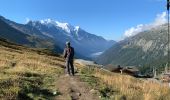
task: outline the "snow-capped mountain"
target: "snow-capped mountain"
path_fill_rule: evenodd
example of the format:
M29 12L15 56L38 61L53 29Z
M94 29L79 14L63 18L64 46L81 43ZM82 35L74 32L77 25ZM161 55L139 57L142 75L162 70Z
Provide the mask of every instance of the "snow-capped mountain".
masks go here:
M70 32L76 30L76 28L75 27L70 25L71 24L66 23L62 23L57 21L55 21L51 19L46 19L44 20L40 20L39 22L44 25L46 25L50 27L51 26L55 26L59 28L60 28L68 33L72 33Z
M44 29L44 27L48 27L50 29L61 31L63 32L60 32L65 34L63 35L66 35L70 37L74 37L72 38L79 40L83 39L84 36L80 35L79 36L80 26L72 26L71 24L67 23L62 23L58 21L55 21L51 19L44 19L46 20L34 21L30 21L26 24L36 27L38 30L43 31ZM53 35L51 34L47 34L46 32L42 32L44 33L44 35L50 36L55 38L54 33ZM87 34L86 35L87 37Z
M77 53L88 56L89 58L91 55L91 54L99 52L103 52L104 51L114 44L114 41L109 41L100 36L97 36L93 34L87 32L78 26L74 26L68 23L61 23L61 22L49 19L44 19L46 20L34 21L29 21L27 24L27 25L32 26L39 30L40 31L45 35L54 39L55 41L60 43L60 47L63 48L64 48L65 45L64 45L66 41L71 41L72 44L75 48L77 52Z
M90 57L91 59L91 55L98 52L102 52L109 48L110 47L116 42L114 41L109 41L100 36L97 36L93 34L87 32L78 26L74 26L68 23L64 23L50 19L41 20L37 21L31 21L31 20L25 24L19 24L12 21L6 19L2 17L1 19L12 27L26 34L32 35L38 37L45 39L49 41L53 41L54 44L58 47L62 49L64 49L66 40L67 41L70 41L72 45L75 49L77 55L79 55L79 57Z

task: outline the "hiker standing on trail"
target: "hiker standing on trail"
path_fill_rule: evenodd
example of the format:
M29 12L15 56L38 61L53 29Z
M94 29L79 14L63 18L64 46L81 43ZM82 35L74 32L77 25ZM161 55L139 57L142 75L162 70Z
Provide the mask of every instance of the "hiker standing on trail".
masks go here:
M74 48L70 46L70 42L66 42L66 48L64 50L64 54L63 54L66 62L66 66L67 74L70 75L72 74L74 77L74 68L73 64L74 54ZM71 68L71 73L70 71Z

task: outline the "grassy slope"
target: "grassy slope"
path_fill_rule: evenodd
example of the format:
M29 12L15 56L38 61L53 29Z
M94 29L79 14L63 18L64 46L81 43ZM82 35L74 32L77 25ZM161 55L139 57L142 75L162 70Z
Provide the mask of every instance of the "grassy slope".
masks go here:
M102 69L96 67L90 66L88 67L81 67L80 69L81 74L81 78L82 80L87 82L96 90L98 90L101 96L101 99L106 100L170 100L170 90L167 84L161 84L161 85L153 81L150 81L142 79L138 79L127 75L123 75L115 73L112 73Z
M64 65L64 61L61 57L57 56L50 56L50 53L39 50L35 50L20 46L16 46L16 45L0 41L0 94L0 98L13 99L53 99L60 95L60 91L56 87L56 83L61 75L63 75L64 71L63 67ZM170 100L170 92L169 88L165 85L160 85L156 83L149 81L137 79L130 76L117 74L108 72L96 67L92 66L86 67L88 66L84 66L77 64L75 64L77 68L78 72L77 78L84 82L89 83L89 87L93 90L92 92L100 95L101 99L106 100L163 100ZM56 91L56 95L52 95L54 91Z
M63 69L60 67L63 67L63 59L59 58L60 57L55 57L44 54L41 52L34 50L20 46L18 46L4 42L1 41L0 44L0 71L0 97L3 98L12 99L10 98L17 99L28 99L35 98L33 99L43 98L45 99L53 97L52 92L52 91L57 91L52 89L55 85L54 83L58 76L63 73Z

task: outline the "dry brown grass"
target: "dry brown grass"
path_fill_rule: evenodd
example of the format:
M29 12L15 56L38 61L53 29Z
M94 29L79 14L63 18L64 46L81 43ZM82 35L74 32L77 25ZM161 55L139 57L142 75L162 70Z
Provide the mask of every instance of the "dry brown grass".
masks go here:
M116 90L120 92L120 95L125 96L127 100L170 100L170 90L167 84L159 84L155 82L142 79L137 79L133 77L126 75L124 75L113 73L108 72L97 68L95 71L94 76L99 78L105 83L113 88L113 90ZM116 96L115 94L115 96L114 99Z
M153 81L145 79L141 79L133 77L128 75L122 74L114 73L104 70L100 68L94 67L93 66L85 67L79 65L79 70L84 71L81 73L85 75L82 76L84 81L90 82L90 84L94 84L96 85L92 87L100 91L101 95L105 94L103 95L106 95L102 97L102 99L111 100L170 100L170 89L168 85L169 84L163 83L161 84L155 81ZM96 79L97 77L97 81Z
M63 60L61 57L57 57L51 56L44 54L41 55L36 52L36 50L32 50L28 48L16 47L18 50L4 46L0 46L0 98L7 99L29 99L27 98L41 99L50 98L50 96L46 96L46 95L50 95L51 92L48 91L53 91L54 87L55 87L55 83L54 83L58 76L62 74L64 72L62 67L64 66ZM34 90L36 87L36 91Z
M21 47L15 47L11 48L4 46L0 46L0 99L33 99L31 98L38 99L51 99L51 91L54 91L55 87L55 82L57 81L57 77L61 75L64 72L62 67L64 67L64 61L61 57L57 57L51 56L44 54L39 54L34 50L29 49ZM107 87L111 89L113 93L112 92L112 97L108 98L111 100L125 100L123 99L130 100L170 100L170 90L167 84L158 84L158 83L142 79L137 79L133 77L127 75L123 75L109 72L96 67L94 67L94 70L89 67L85 67L78 64L74 64L77 68L78 72L82 72L87 75L82 76L86 81L91 82L94 87L96 85L95 89L100 85L98 89L103 87L100 87L102 86ZM88 68L88 70L84 70L84 68ZM92 78L90 75L87 74L92 74ZM15 49L15 48L19 48L20 49ZM107 88L106 89L103 90L107 90Z

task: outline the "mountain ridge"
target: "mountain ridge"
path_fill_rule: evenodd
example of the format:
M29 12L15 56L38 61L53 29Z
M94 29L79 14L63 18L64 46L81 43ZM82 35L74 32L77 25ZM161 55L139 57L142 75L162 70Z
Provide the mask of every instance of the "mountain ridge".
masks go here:
M153 67L158 67L156 68L161 70L159 71L162 71L166 65L167 61L167 43L168 39L167 34L167 24L163 24L165 25L158 26L149 30L145 31L142 32L134 36L128 38L117 43L107 50L95 60L101 64L107 65L108 64L118 65L127 66L132 66L141 67L142 69L149 70Z
M19 24L15 22L9 20L3 17L0 17L0 19L7 23L8 24L15 29L32 36L43 39L54 45L60 49L56 51L61 51L61 49L64 49L66 40L67 41L70 41L75 49L76 51L76 55L79 55L79 57L89 58L93 58L93 54L98 52L102 52L109 48L110 47L116 42L112 40L107 40L100 36L95 35L88 32L87 32L78 26L72 26L72 25L67 23L63 23L49 19L36 21L29 21L25 24ZM57 49L56 47L55 49Z

